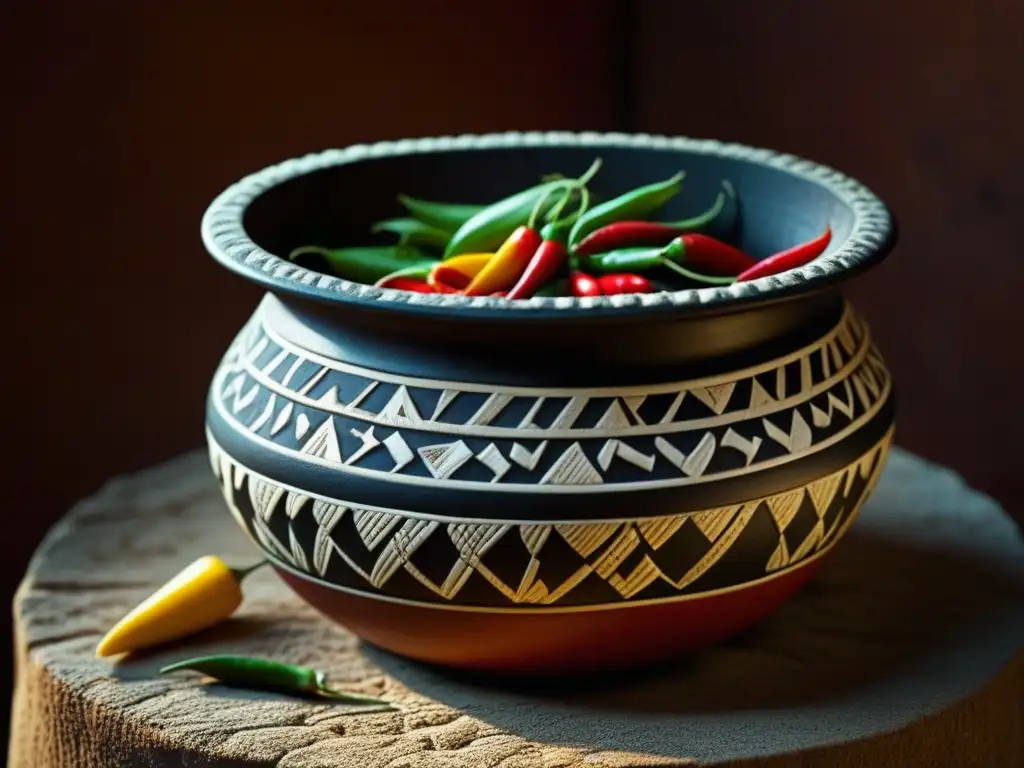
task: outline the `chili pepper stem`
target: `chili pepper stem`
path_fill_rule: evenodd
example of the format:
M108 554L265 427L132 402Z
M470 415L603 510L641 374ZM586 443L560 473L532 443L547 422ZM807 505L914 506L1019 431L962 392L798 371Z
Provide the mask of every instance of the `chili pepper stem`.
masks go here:
M692 218L675 223L675 226L681 229L693 230L702 228L717 218L724 208L727 197L727 193L723 191L716 196L714 204L707 211Z
M603 163L602 158L597 157L588 169L576 181L580 186L585 187L596 175Z
M571 221L577 220L586 213L589 208L590 200L590 194L587 187L583 186L580 191L581 201L580 207L577 210L569 219Z
M735 277L729 276L713 276L705 275L693 272L677 264L670 259L664 259L661 264L682 276L695 281L707 283L713 285L727 285L731 284L735 281Z
M241 568L229 568L236 579L236 580L240 582L250 574L259 569L269 564L269 560L266 559L247 567Z
M326 675L323 671L317 670L315 678L316 692L328 698L340 699L354 703L362 703L374 705L381 705L389 707L393 706L388 702L373 696L336 690L327 684Z
M629 218L643 219L662 207L680 191L685 176L684 172L680 171L668 179L638 188L603 203L591 209L577 220L569 234L568 244L571 250L587 235L616 219Z
M557 221L571 198L575 188L568 188L559 202L552 210L549 215L551 221Z
M568 181L560 185L555 186L545 191L537 200L531 212L526 225L528 229L536 229L536 220L547 201L552 194L556 192L570 192L575 188L576 183L572 181Z
M308 245L295 248L289 253L288 260L293 260L298 257L303 255L310 254L319 255L325 257L329 257L331 253L330 249L319 246Z
M565 191L566 193L551 215L553 220L558 218L571 196L572 191L579 188L581 196L581 208L570 220L578 219L588 209L590 196L587 187L602 166L602 160L599 156L581 176L574 180L566 180ZM535 205L527 225L531 229L535 229L536 219L539 213L551 192L562 189L562 187L557 187L547 191Z

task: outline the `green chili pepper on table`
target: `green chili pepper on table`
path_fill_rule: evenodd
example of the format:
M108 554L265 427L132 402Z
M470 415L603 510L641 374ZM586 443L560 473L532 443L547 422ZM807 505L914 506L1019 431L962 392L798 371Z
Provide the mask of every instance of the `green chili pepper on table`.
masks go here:
M284 663L262 658L223 654L188 659L165 666L159 670L161 674L183 670L196 671L225 684L240 687L271 690L316 696L341 702L372 705L391 708L392 704L378 698L335 690L327 685L325 673L314 668Z
M400 245L409 245L437 250L444 250L450 238L450 234L414 218L398 218L385 220L377 223L370 229L374 233L386 232L398 235Z
M529 220L538 202L545 197L550 197L552 192L562 189L567 191L575 187L585 186L600 168L601 160L597 159L579 179L559 179L542 183L507 197L485 208L464 223L452 237L444 253L445 259L464 253L495 251L517 227L522 226Z
M371 246L331 249L319 246L304 246L294 249L289 255L290 261L304 256L311 255L323 258L332 273L339 277L356 282L372 285L382 278L400 270L421 265L431 265L437 261L415 246L407 245L393 245L389 246Z
M591 232L617 220L630 219L628 220L645 219L654 213L680 192L685 173L679 172L667 180L639 187L603 203L595 206L577 220L569 235L569 245L572 249Z

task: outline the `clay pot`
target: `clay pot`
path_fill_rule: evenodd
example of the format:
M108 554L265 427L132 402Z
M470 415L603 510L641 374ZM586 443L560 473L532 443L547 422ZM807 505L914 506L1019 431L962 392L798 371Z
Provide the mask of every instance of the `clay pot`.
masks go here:
M720 641L769 615L804 585L845 533L879 477L893 435L893 383L866 324L840 294L844 281L886 256L896 240L893 219L882 202L855 180L806 160L742 146L664 137L584 134L501 134L356 146L283 162L244 179L216 198L203 219L204 243L220 263L268 291L215 372L206 411L211 460L231 511L297 594L328 616L376 645L421 660L481 670L564 671L645 663ZM283 258L295 247L311 243L340 246L366 243L371 222L401 214L397 192L431 200L486 203L536 183L546 173L580 174L599 155L604 165L592 187L605 197L686 170L685 190L664 212L673 219L704 209L726 178L739 194L739 245L758 258L813 237L829 222L835 235L827 251L810 265L777 276L727 287L586 299L540 298L523 301L400 292L359 285L294 265Z

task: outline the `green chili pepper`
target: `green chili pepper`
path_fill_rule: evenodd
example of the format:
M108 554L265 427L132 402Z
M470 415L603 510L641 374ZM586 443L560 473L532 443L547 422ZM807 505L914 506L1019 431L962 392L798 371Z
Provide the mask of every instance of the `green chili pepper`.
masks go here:
M331 249L318 246L305 246L297 248L289 254L289 259L294 260L305 255L313 255L322 258L333 274L352 281L368 284L373 284L383 277L401 269L428 264L432 264L436 261L417 247L410 245L393 245L391 246L374 246Z
M404 195L399 195L398 200L415 218L430 226L443 231L450 235L456 231L467 221L484 209L485 205L445 203L433 202L414 198Z
M431 262L418 263L392 272L378 279L374 284L379 287L386 287L388 283L395 279L404 278L409 278L427 280L434 268L442 262L436 260Z
M580 258L580 262L590 271L601 274L622 273L640 273L649 272L662 267L667 268L679 275L694 281L712 285L729 285L736 279L731 276L715 276L699 274L683 267L674 262L670 256L676 252L669 247L655 248L634 247L615 250Z
M310 667L287 664L267 659L224 654L188 659L165 666L159 670L161 674L182 670L196 671L225 684L240 687L275 690L317 696L348 703L357 703L391 707L390 703L374 697L337 691L327 686L325 673Z
M445 232L450 235L456 231L467 221L488 206L473 204L442 203L423 200L404 195L399 195L398 200L416 219L428 225ZM550 173L541 176L541 182L545 183L565 179L564 173Z
M568 190L586 185L601 166L601 160L597 159L579 179L558 179L542 183L505 198L485 208L463 224L450 240L444 254L445 259L464 253L493 252L503 243L516 228L526 224L538 203L545 197L551 198L551 193L560 189Z
M399 236L399 244L405 244L422 247L443 250L451 237L449 233L414 218L398 218L378 222L371 228L373 233L388 232Z
M667 180L637 188L594 207L578 219L569 236L569 246L573 247L592 231L613 221L645 219L654 213L680 192L685 174L680 172Z
M619 249L583 257L579 260L586 270L600 273L640 273L652 270L662 265L664 258L662 248L633 247Z
M548 283L543 287L534 292L533 296L552 297L559 297L571 295L568 278L559 278Z

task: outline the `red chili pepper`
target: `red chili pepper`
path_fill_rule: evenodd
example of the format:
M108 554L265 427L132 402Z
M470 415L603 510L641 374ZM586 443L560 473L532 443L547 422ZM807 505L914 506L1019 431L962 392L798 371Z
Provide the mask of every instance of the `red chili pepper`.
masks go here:
M728 199L733 198L735 194L730 182L723 182L724 189L719 194L714 204L707 210L689 219L674 222L624 221L614 222L592 232L573 248L574 255L580 257L627 248L647 246L661 246L667 244L674 237L704 229L719 217Z
M805 265L821 254L828 245L831 239L831 229L829 224L822 235L814 239L780 252L761 260L738 275L735 282L748 281L776 274Z
M492 297L497 298L506 298L508 292L504 291L497 291L489 295Z
M552 278L565 262L566 250L559 242L552 240L545 240L539 246L519 280L512 289L508 291L507 298L512 299L525 299L529 298Z
M707 235L693 233L683 235L671 241L662 252L663 257L703 273L718 275L737 275L757 264L753 258L737 248Z
M599 296L603 293L598 280L582 272L575 272L570 275L569 281L571 294L576 297L590 297Z
M536 221L551 194L558 191L569 193L577 186L574 182L566 191L558 187L553 187L540 196L536 202L526 224L518 227L508 237L495 254L474 277L464 292L467 296L490 295L498 291L509 291L516 286L534 261L538 251L545 241L536 227ZM584 193L584 201L590 197ZM568 193L564 199L568 199Z
M575 256L584 257L628 247L658 246L663 245L681 233L678 229L670 225L658 222L636 221L620 221L605 226L588 235L574 250Z
M435 293L435 288L425 281L412 278L399 277L391 280L381 287L423 293Z
M537 230L529 226L520 226L513 231L491 259L473 279L463 292L468 296L488 295L498 290L506 290L517 281L541 243L541 238Z
M552 212L555 219L541 230L542 240L516 283L506 294L509 299L526 299L532 297L554 278L566 262L567 252L563 240L569 234L565 226L578 219L588 210L590 198L589 192L585 186L580 188L580 207L574 215L562 221L559 216L575 190L571 188ZM531 215L530 226L535 219L535 215Z
M653 283L643 276L630 273L618 273L600 276L598 280L603 295L610 295L654 292Z

